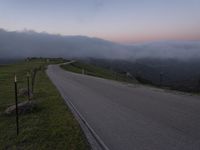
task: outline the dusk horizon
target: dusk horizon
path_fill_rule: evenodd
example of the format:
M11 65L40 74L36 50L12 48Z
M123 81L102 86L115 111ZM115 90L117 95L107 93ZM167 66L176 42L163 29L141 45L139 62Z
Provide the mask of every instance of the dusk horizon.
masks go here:
M101 37L87 35L75 34L69 34L53 33L45 31L37 31L33 29L31 29L25 28L21 30L8 30L4 28L1 28L0 26L0 30L3 30L7 32L11 32L24 33L31 33L46 34L54 36L55 34L55 36L70 37L71 35L71 37L75 36L74 37L78 36L82 37L95 38L111 42L120 44L125 45L133 45L150 43L165 42L200 42L200 38L190 38L192 39L187 38L183 39L185 38L180 39L182 38L172 39L174 38L169 39L165 38L167 39L161 39L147 40L141 41L125 42L117 41L110 39L108 39Z
M135 1L127 0L123 1L117 0L118 1L109 0L111 1L100 0L72 1L70 0L66 1L62 0L58 1L47 0L41 1L28 1L24 0L20 1L12 0L2 0L0 7L0 15L1 19L0 24L0 28L10 31L21 31L25 29L29 30L33 30L37 32L46 32L51 34L70 35L81 35L91 37L96 37L119 43L127 44L149 42L153 41L178 40L200 40L200 21L199 17L200 11L198 7L200 2L196 0L186 0L182 1L178 0L173 1L171 0L166 2L162 1L154 0L150 2L148 1Z

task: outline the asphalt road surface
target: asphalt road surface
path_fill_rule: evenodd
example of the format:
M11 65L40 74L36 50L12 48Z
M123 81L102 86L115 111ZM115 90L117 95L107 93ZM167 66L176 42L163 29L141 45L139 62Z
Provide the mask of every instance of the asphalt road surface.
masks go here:
M156 88L147 87L140 85L134 85L117 82L85 75L77 74L62 70L58 65L51 65L48 67L47 74L62 94L69 98L74 105L84 117L90 125L107 146L111 150L200 150L200 97L156 89Z

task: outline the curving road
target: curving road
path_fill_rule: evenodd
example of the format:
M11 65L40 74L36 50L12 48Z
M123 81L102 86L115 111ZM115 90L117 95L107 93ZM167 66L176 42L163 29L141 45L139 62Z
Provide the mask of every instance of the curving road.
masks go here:
M141 85L132 85L108 80L85 75L77 74L62 70L58 65L51 65L48 67L47 74L63 96L64 94L73 104L103 141L106 146L111 150L200 150L200 97L171 92L143 86Z

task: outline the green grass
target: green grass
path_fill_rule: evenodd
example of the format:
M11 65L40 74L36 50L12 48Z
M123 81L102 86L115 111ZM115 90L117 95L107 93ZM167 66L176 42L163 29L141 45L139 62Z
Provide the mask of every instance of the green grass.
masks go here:
M121 74L104 68L98 67L94 65L89 64L81 62L75 62L70 64L64 65L61 66L61 67L66 70L77 73L82 73L82 69L84 69L84 73L88 75L99 77L107 79L120 81L125 82L135 83L137 81L133 79L127 77L126 74Z
M21 115L19 116L20 132L17 137L16 134L15 115L8 116L3 113L5 109L9 106L14 104L14 96L13 77L15 72L18 77L18 81L19 88L26 87L26 72L35 67L43 66L43 67L47 64L43 61L34 60L30 62L21 62L17 64L7 65L0 65L0 150L16 150L14 149L23 150L64 150L62 149L71 150L85 150L90 148L79 125L65 104L63 100L58 92L47 76L44 71L39 71L36 77L34 100L38 105L37 109L30 113ZM20 98L19 99L24 102L25 98Z

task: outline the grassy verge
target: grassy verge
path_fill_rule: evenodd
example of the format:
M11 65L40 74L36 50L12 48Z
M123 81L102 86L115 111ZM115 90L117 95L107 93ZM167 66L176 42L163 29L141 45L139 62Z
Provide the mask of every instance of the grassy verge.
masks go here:
M17 75L19 83L19 88L26 87L26 72L31 69L35 67L41 66L45 66L47 64L44 62L35 60L35 61L26 62L22 62L17 64L7 65L1 65L0 68L0 150L8 149L41 150L53 150L58 149L81 150L90 149L79 125L69 110L66 106L63 100L56 89L50 81L44 71L39 71L36 77L34 101L36 101L38 105L37 109L30 113L19 116L20 129L20 133L18 137L16 136L15 115L7 116L3 112L6 108L14 103L14 97L13 76L15 71ZM24 98L19 98L20 101L24 101Z
M88 64L81 62L75 62L70 64L64 65L61 66L61 67L66 70L77 73L83 73L83 69L84 70L84 74L85 74L89 75L103 78L108 79L120 81L125 82L129 82L133 83L137 82L132 78L128 77L127 76L126 74L122 74L106 69L102 68L89 64Z

